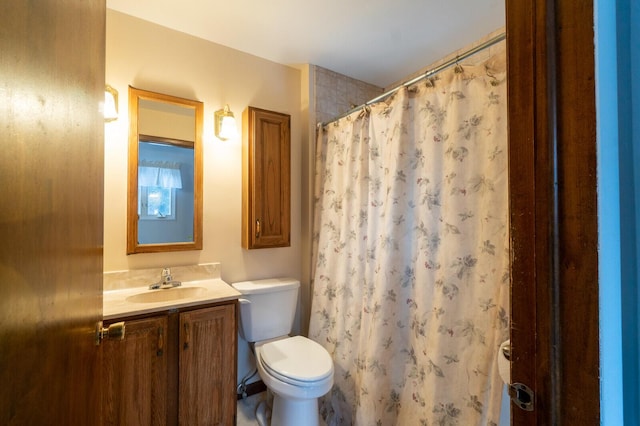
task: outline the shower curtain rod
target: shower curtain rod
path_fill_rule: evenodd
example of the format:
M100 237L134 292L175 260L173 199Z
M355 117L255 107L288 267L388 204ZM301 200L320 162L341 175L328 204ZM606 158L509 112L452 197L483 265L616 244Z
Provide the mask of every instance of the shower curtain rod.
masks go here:
M453 58L434 68L406 82L402 83L374 98L360 105L355 107L333 119L325 123L318 123L319 128L327 125L366 107L387 97L404 87L410 86L424 79L434 75L447 68L458 63L463 60L505 39L507 34L504 32L496 36L461 54L457 55Z

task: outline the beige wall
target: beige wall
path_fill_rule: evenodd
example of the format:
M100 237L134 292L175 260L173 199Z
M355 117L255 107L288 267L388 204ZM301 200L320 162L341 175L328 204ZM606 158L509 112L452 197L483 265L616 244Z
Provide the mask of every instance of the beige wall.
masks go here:
M274 276L290 276L301 279L301 143L300 70L275 63L116 12L108 9L106 37L106 82L118 90L120 118L116 121L105 124L105 169L104 272L112 271L220 262L222 278L228 282ZM126 255L126 216L128 112L127 94L129 86L202 101L204 105L204 198L203 251ZM242 111L250 105L291 115L291 167L292 211L291 248L248 250L241 249L241 139L222 142L213 136L213 113L227 103L238 119L239 132Z

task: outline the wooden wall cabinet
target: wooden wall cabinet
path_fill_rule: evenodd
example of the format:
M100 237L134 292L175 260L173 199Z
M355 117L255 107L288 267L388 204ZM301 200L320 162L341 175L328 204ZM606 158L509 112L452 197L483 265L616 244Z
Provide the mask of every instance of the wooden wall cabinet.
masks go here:
M247 249L282 247L290 247L290 115L265 110L249 106L243 113L243 186L242 209L242 246Z
M104 388L103 425L235 425L236 411L237 331L237 302L227 303L188 311L167 313L140 319L125 319L126 331L124 341L104 340L103 384Z

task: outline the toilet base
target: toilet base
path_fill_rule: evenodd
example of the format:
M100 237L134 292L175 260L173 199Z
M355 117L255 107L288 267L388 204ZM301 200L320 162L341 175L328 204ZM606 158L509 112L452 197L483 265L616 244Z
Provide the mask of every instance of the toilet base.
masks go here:
M274 398L273 402L271 420L271 426L298 426L302 425L309 426L319 426L319 417L318 402L317 398L307 399L286 399L281 397L274 392L273 394Z

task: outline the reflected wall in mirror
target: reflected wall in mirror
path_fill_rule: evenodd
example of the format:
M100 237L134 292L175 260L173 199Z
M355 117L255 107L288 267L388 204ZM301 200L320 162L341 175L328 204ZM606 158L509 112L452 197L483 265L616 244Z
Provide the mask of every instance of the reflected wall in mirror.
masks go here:
M127 254L192 250L202 250L202 144L203 106L202 102L137 89L129 86L129 108L130 122L129 145L127 246Z

